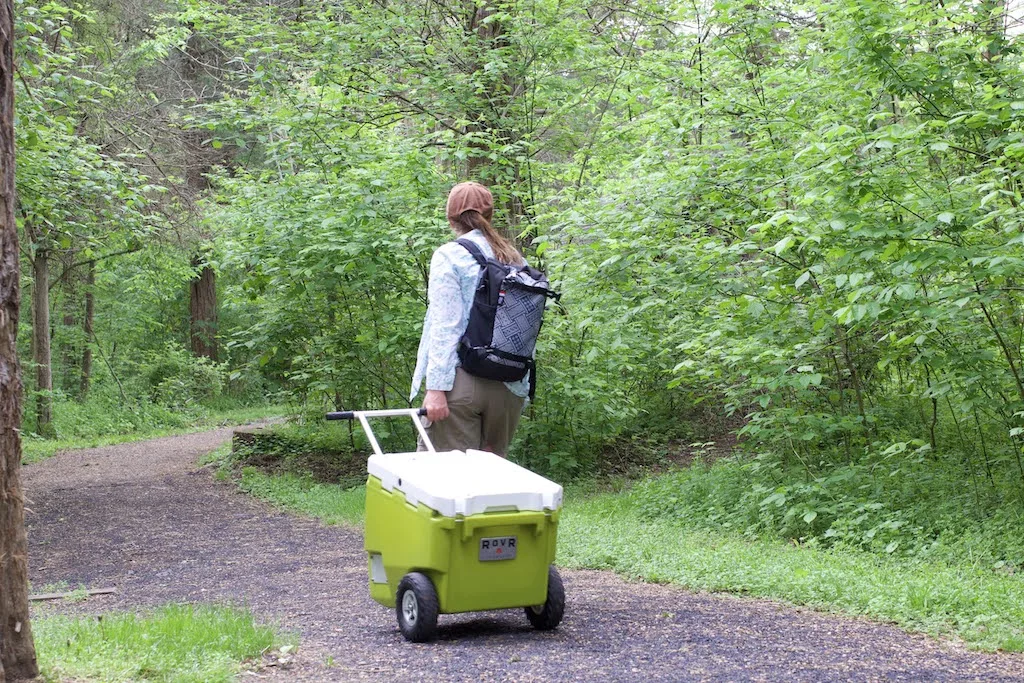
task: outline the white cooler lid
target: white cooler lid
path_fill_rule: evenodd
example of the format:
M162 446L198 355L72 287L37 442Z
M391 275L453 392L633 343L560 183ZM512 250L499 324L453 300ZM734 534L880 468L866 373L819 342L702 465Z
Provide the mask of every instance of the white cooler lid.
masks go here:
M488 512L557 510L561 507L563 490L561 486L516 464L489 452L471 450L466 451L371 454L368 463L368 473L380 479L385 490L397 489L405 494L407 502L413 505L422 503L446 517L467 516Z

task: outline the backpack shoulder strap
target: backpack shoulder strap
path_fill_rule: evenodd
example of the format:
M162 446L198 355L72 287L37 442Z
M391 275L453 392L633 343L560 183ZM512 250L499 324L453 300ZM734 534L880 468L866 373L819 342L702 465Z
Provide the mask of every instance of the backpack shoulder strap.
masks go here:
M460 245L466 249L475 259L482 268L486 268L487 264L487 259L478 245L471 240L464 238L462 238L455 241Z

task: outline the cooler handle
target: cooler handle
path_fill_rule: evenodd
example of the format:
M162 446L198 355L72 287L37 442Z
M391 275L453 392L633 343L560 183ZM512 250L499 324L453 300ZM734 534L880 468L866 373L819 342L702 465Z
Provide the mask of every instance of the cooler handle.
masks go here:
M411 408L406 409L371 410L367 411L347 411L331 412L326 414L326 420L349 420L358 419L374 450L377 455L384 455L370 426L367 418L410 416L428 452L435 452L435 448L431 442L421 421L416 418L427 415L426 408Z
M534 526L534 536L541 536L544 532L546 522L552 517L549 511L535 511L534 515L526 516L521 512L502 514L488 513L461 518L462 526L462 541L468 540L476 529L480 527L501 526Z

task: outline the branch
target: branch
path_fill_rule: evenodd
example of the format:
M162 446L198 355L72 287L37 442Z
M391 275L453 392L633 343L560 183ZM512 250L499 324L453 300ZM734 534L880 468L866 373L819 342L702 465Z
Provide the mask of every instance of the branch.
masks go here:
M101 256L78 262L73 263L64 268L59 277L50 284L49 289L52 289L56 284L67 276L74 269L84 265L94 264L100 261L140 251L143 247L139 246L134 246L121 251L115 252Z

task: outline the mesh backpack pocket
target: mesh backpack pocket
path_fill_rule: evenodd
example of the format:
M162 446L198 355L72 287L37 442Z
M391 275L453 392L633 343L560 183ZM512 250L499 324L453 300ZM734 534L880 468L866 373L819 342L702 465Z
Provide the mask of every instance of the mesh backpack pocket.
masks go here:
M542 323L544 310L549 291L546 280L540 283L524 271L520 270L509 274L502 283L502 289L499 293L498 306L495 313L491 346L497 350L507 353L532 358Z
M471 253L481 267L481 271L466 331L460 341L458 353L463 369L470 374L483 378L509 382L522 380L531 372L531 397L535 387L535 369L533 356L542 323L547 298L557 298L558 294L552 291L544 274L528 265L519 268L485 257L477 245L469 240L460 238L457 242Z

